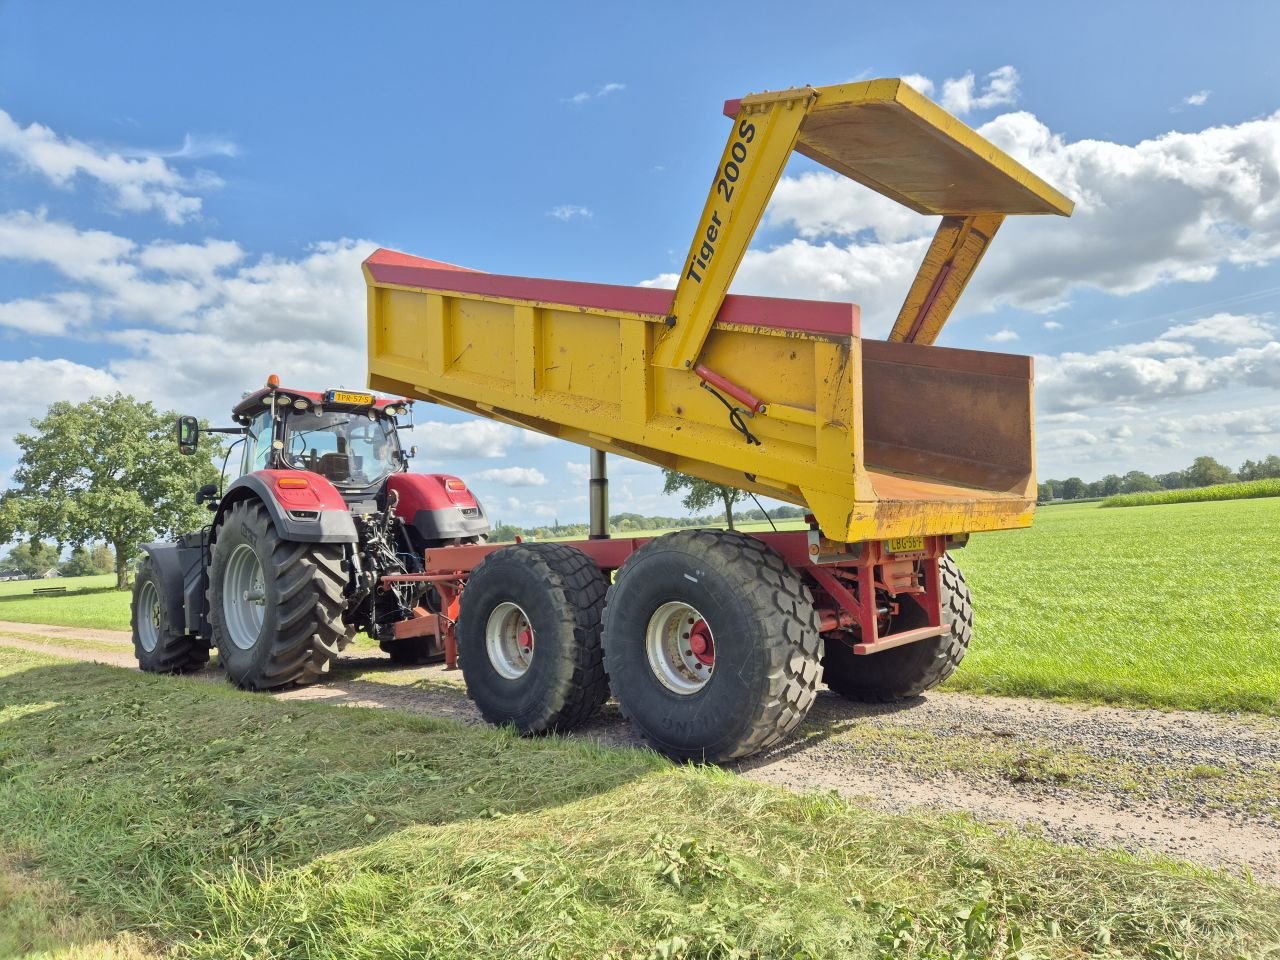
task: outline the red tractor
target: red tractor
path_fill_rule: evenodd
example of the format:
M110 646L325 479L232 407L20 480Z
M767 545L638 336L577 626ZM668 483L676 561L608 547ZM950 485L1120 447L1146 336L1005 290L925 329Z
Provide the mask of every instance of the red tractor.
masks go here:
M247 689L269 689L318 679L358 630L367 632L397 662L420 662L445 656L457 610L457 594L445 583L383 579L421 573L424 551L433 547L482 541L490 527L483 508L461 480L451 475L407 473L410 456L398 439L413 401L376 398L368 392L330 390L322 393L282 388L273 375L264 387L245 395L232 411L235 428L205 428L205 432L239 435L232 447L242 445L240 475L222 491L210 483L195 495L214 513L210 526L172 542L149 543L135 580L132 613L134 649L142 670L166 673L191 671L205 665L214 646L231 681ZM195 453L201 432L195 417L181 417L177 429L180 452Z

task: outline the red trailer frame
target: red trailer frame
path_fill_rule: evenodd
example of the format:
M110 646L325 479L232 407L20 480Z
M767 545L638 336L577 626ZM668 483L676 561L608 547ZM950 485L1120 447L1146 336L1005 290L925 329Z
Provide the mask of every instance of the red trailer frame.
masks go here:
M803 577L813 595L824 641L846 643L856 655L868 655L941 635L949 629L942 621L939 563L948 546L962 545L963 539L929 535L891 552L889 543L874 541L850 545L824 539L816 528L808 530L749 534L767 545ZM445 654L445 669L457 667L457 650L454 629L461 595L470 573L491 554L514 544L464 544L429 549L424 556L424 573L382 577L382 590L395 583L432 583L441 597L441 613L435 614L419 607L419 617L396 624L396 638L436 635ZM609 538L562 542L590 557L607 576L621 568L632 554L654 538ZM897 613L898 604L905 601L917 604L927 616L927 626L881 635L881 625ZM884 607L876 600L882 593L888 602Z

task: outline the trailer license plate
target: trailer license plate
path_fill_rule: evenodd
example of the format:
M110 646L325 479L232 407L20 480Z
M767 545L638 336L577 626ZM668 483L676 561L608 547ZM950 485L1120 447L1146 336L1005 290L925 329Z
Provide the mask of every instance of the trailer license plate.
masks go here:
M925 550L925 538L922 536L910 536L906 537L892 538L888 540L888 550L892 553L900 553L921 552Z

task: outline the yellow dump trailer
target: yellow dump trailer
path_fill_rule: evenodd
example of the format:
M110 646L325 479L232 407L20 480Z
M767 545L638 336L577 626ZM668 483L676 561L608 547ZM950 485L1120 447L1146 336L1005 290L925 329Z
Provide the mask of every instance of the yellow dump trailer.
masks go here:
M617 569L604 620L604 656L614 691L642 734L669 755L720 758L747 754L781 737L800 720L823 671L828 685L853 697L917 693L953 670L969 640L968 592L945 550L974 532L1027 526L1036 500L1030 358L932 346L1005 215L1070 214L1072 202L899 79L751 95L724 105L733 123L675 291L493 275L381 249L367 260L369 384L808 507L814 519L811 531L751 538L724 534L682 534L651 542L605 541L597 508L592 541L567 547L606 573ZM941 223L886 341L862 339L856 305L731 295L727 289L793 150ZM511 708L530 675L535 624L496 586L480 601L475 579L507 557L546 553L548 545L450 547L427 554L427 577L457 572L463 592L457 637L469 686L486 715L533 732L563 724ZM772 580L775 559L785 584L786 623L760 609L750 625L729 615ZM709 595L684 596L675 587L719 566L724 577ZM731 653L739 680L714 682ZM731 721L707 729L708 717L728 711ZM631 584L659 582L652 595Z

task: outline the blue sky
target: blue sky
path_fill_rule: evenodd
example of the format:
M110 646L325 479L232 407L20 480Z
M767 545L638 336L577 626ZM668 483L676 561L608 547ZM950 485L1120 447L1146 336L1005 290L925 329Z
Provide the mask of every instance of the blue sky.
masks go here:
M1264 3L1232 5L1231 16L1205 17L1203 4L1074 4L1068 18L1034 4L868 6L852 4L621 5L223 4L0 2L0 383L0 481L14 465L13 435L50 400L118 389L215 419L270 370L304 386L364 381L361 258L375 244L497 272L626 283L658 280L679 267L725 137L722 100L763 89L902 74L1081 202L1075 218L1006 226L941 342L1037 355L1040 474L1044 477L1177 468L1206 451L1231 464L1280 449L1280 70L1273 49L1280 8ZM735 285L735 290L860 302L868 336L887 330L931 230L800 160L792 164ZM426 407L423 416L451 427L418 431L419 469L449 469L471 480L502 520L585 519L584 451ZM679 512L646 467L616 464L613 509Z

